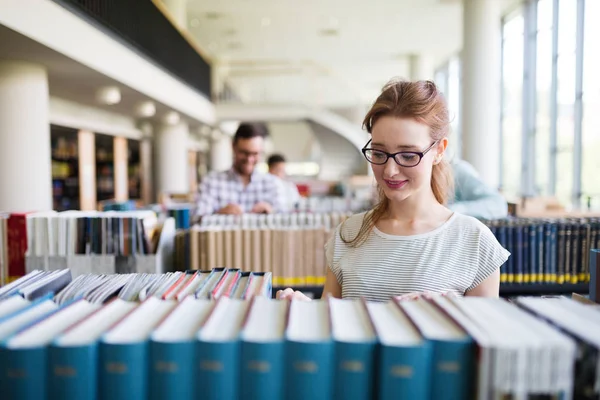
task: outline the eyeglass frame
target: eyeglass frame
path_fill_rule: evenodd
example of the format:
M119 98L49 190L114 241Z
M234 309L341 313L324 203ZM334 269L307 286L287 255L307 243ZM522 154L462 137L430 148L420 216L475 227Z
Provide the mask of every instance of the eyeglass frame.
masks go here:
M374 165L383 165L387 164L388 160L392 158L396 164L406 168L411 168L415 167L419 165L423 158L439 141L439 140L434 141L428 148L421 152L408 151L404 151L393 153L388 153L382 150L370 148L366 147L372 142L371 138L364 146L361 151L366 160L370 163ZM419 161L414 165L409 166L403 165L395 158L399 154L408 154L415 155L419 156ZM376 163L369 160L366 154L368 150L380 152L387 156L385 161L381 163Z

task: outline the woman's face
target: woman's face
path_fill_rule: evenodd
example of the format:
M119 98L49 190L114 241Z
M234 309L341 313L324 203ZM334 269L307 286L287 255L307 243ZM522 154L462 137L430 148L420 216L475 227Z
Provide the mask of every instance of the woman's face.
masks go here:
M413 167L405 167L398 164L393 158L389 158L385 164L381 165L371 164L376 181L383 190L389 201L400 202L417 193L427 190L431 190L431 179L433 164L440 161L439 155L443 152L447 139L443 140L428 151L417 165ZM428 126L410 118L397 118L390 116L383 116L378 119L372 129L372 142L369 146L370 148L383 151L387 153L408 152L423 152L432 146L434 142L430 135L430 130ZM419 155L404 154L395 156L404 164L410 164L418 161Z

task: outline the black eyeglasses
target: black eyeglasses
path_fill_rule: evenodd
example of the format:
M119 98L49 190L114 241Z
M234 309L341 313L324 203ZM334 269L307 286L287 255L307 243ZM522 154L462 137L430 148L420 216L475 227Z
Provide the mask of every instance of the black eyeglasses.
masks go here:
M421 152L404 151L395 153L388 153L384 151L366 147L371 143L370 139L362 150L362 152L368 162L377 165L381 165L386 164L390 157L399 165L405 167L415 167L420 163L425 154L435 146L438 142L437 140L431 144L428 148Z

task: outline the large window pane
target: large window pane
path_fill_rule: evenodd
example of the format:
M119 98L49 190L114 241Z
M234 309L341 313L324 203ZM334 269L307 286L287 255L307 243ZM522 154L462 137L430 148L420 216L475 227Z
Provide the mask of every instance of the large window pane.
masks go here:
M560 0L559 7L558 75L557 99L558 103L557 116L557 162L556 195L560 202L567 205L571 204L573 185L574 116L576 63L575 49L576 44L577 0Z
M587 1L585 5L584 58L583 95L583 122L582 139L583 143L582 176L582 189L584 205L587 201L586 196L592 197L591 205L596 209L600 209L600 120L600 55L597 44L600 37L600 1Z
M537 104L536 125L536 178L535 182L536 186L536 192L541 195L548 195L549 181L550 143L551 117L550 102L551 98L552 68L552 34L553 12L553 0L541 0L538 2L537 23L538 28L537 41L537 65L536 100Z
M524 22L523 15L519 13L508 18L503 27L503 63L502 67L503 91L502 137L503 145L502 174L502 186L503 192L508 198L519 196L521 179L522 117L523 68L524 34Z

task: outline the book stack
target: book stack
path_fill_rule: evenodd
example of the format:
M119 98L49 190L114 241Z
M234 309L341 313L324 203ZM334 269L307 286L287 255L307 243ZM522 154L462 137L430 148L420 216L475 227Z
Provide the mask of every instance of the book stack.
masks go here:
M92 273L104 274L141 272L160 273L173 270L172 259L173 240L175 233L174 221L170 219L160 223L154 211L139 211L122 212L78 211L28 213L13 217L20 223L16 238L17 244L23 242L24 246L19 247L9 240L9 254L24 255L23 264L11 256L9 267L9 275L15 278L37 269L50 270L69 268L74 276ZM11 230L10 222L13 216L9 220L9 235Z
M561 219L555 220L549 219L511 218L502 220L484 221L494 234L498 240L511 254L507 262L501 269L501 282L522 284L539 283L573 284L590 282L589 258L590 250L600 248L600 219L594 218Z
M217 299L187 296L181 301L154 295L140 302L126 300L120 297L101 303L78 298L61 305L46 296L30 303L17 294L0 301L0 392L5 399L201 399L218 400L257 399L345 399L477 400L508 399L597 399L600 393L598 384L600 342L594 333L600 329L600 311L568 299L521 299L515 304L500 299L439 297L406 301L366 302L361 299L328 299L309 301L273 300L266 296L253 296L251 300L222 296Z
M322 285L326 275L326 263L324 247L334 228L350 215L343 213L312 214L304 213L267 215L247 214L239 216L214 215L203 217L201 223L188 230L177 232L175 242L175 265L182 270L201 270L222 267L256 271L272 271L274 286L285 286Z

